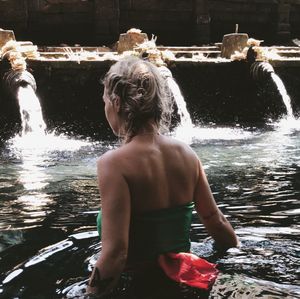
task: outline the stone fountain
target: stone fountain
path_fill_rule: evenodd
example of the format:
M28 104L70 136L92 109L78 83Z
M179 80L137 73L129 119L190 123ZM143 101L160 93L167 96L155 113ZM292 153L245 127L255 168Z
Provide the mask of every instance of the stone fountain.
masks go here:
M298 81L300 70L300 50L298 46L290 47L277 46L267 47L259 45L250 46L251 50L256 49L261 57L250 60L245 51L245 41L254 40L247 38L247 34L234 33L225 37L222 44L217 43L209 46L156 46L150 54L156 51L160 53L160 60L169 68L180 87L193 121L221 123L252 122L263 122L267 118L276 118L286 112L276 88L267 83L263 88L258 88L250 70L251 64L256 60L268 62L282 80L291 96L294 113L299 113L299 105L300 93ZM141 38L140 42L149 41L144 33L130 33L120 35L119 45L113 49L104 46L100 47L37 47L36 56L26 57L27 69L33 74L37 84L37 93L40 99L46 122L54 127L59 123L82 121L95 123L95 128L100 119L104 119L101 103L101 87L99 80L113 63L126 54L134 44L138 44L138 41L130 41L129 35ZM229 52L226 38L237 38L238 34L240 38L235 48L232 44ZM1 101L1 106L9 106L6 95ZM10 121L6 112L5 116L0 115L2 122ZM0 63L2 77L5 68L3 59ZM122 48L121 42L125 40L131 46ZM13 107L1 110L1 114ZM23 46L34 47L28 44Z

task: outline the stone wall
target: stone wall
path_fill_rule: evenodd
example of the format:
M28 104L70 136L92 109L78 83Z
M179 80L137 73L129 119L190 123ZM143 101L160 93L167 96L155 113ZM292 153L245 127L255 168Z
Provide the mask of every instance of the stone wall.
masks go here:
M292 37L300 37L300 0L290 0L290 5L289 20L291 31Z
M13 29L16 35L20 35L24 34L25 30L27 29L28 13L28 5L27 0L11 0L7 1L1 0L0 3L0 28L7 29Z
M209 1L210 5L211 27L212 36L210 37L214 40L221 40L223 35L227 33L231 33L235 31L235 24L239 24L239 32L244 33L248 33L249 36L265 40L272 40L276 39L277 27L277 11L278 1L266 0L232 0L230 1L214 0Z
M127 31L131 27L140 28L151 37L151 33L158 36L158 43L165 45L184 45L203 44L211 42L221 42L223 34L235 32L235 24L239 23L239 32L245 32L253 37L265 40L270 43L287 41L292 37L297 37L300 33L300 0L0 0L0 28L14 30L18 40L30 40L37 44L57 45L63 43L89 45L109 45L117 40L120 33Z
M123 32L132 27L139 27L151 37L151 33L155 34L158 38L158 43L162 43L170 45L173 44L175 45L184 43L184 39L189 40L193 40L193 0L180 1L180 0L169 1L161 0L125 0L120 2L120 31Z
M27 39L31 40L34 39L40 44L48 44L46 45L65 43L87 43L91 43L91 38L93 38L95 29L93 15L94 7L94 3L90 1L67 0L63 1L58 1L28 0L28 18Z

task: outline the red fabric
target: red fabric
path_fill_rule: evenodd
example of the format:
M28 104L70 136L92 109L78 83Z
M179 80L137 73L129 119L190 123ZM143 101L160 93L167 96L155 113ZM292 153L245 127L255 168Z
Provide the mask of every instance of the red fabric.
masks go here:
M204 259L200 258L194 254L188 253L168 253L159 256L158 261L160 266L168 277L178 282L186 284L193 287L204 289L208 290L214 282L217 276L219 271L216 269L216 265L208 262Z

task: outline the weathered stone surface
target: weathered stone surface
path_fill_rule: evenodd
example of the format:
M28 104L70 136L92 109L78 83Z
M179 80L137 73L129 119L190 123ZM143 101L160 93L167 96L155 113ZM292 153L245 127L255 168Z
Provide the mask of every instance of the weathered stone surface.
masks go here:
M94 16L93 16L95 24L95 32L96 36L95 38L96 42L101 40L110 43L117 40L119 33L119 21L120 13L119 4L119 0L109 0L111 1L103 0L95 0L94 3Z
M139 44L144 43L142 42L148 41L148 37L146 33L138 32L130 32L126 33L120 34L119 40L117 48L118 53L122 53L125 51L131 50Z
M13 10L23 10L25 9L27 4L27 0L1 0L0 3L0 7L2 11L2 9Z
M173 0L170 4L170 1L162 0L131 0L129 3L130 9L139 10L157 11L166 10L170 11L171 10L181 11L186 10L190 11L192 7L193 3L193 0L184 0L186 1L178 0Z
M289 23L290 9L290 5L288 4L281 4L283 5L279 5L278 10L278 23Z
M209 43L210 39L210 24L211 18L209 12L209 1L207 0L194 0L194 11L195 33L195 37L194 41L198 44L202 44Z
M279 23L278 26L278 31L283 31L288 32L286 31L290 32L290 24L283 23Z
M141 10L137 11L133 10L134 11L128 11L127 16L128 19L134 20L141 23L149 21L174 22L184 22L191 19L192 15L192 11L151 11Z
M230 34L224 35L222 43L221 56L229 59L234 52L237 51L241 52L247 45L248 37L249 39L248 34L242 33L232 33L234 34Z
M5 44L9 41L11 40L15 40L15 36L13 31L11 30L6 30L0 29L0 49L2 48L4 44Z

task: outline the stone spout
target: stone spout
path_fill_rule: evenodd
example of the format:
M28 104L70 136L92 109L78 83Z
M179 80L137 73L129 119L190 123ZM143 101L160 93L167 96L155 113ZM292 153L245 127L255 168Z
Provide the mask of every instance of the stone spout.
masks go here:
M11 69L3 75L4 84L10 93L14 94L16 93L18 88L21 87L31 86L35 92L37 87L35 79L31 73L25 70L26 71L16 71Z
M263 81L269 78L270 78L271 74L276 72L274 70L274 69L270 63L266 62L261 62L257 61L252 64L250 68L250 73L253 79L260 82L261 81Z

